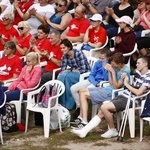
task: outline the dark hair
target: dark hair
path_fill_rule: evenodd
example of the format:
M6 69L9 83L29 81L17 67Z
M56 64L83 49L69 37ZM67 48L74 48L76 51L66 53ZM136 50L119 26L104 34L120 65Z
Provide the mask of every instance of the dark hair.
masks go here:
M50 28L48 24L41 24L38 28L37 30L42 30L44 33L49 34L50 30Z
M139 57L138 58L138 59L142 59L143 61L147 63L149 69L150 67L150 63L149 59L150 59L148 56L141 56Z
M70 49L68 50L72 50L73 48L72 43L67 39L63 39L60 44L60 45L63 44L67 47Z
M12 52L13 50L15 55L16 50L16 44L12 41L7 41L4 45L4 47L6 47L12 50Z
M114 54L113 54L110 59L110 61L113 61L117 64L122 63L120 64L124 64L125 60L125 58L122 53L118 52Z
M110 49L106 48L104 48L100 50L100 54L105 54L108 59L110 57L112 53L111 53Z
M67 8L68 5L68 1L66 0L58 0L64 2L64 4Z

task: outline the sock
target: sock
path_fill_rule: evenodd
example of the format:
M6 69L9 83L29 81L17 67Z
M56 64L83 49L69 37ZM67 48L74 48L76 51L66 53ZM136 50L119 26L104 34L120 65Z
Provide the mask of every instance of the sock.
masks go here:
M82 120L83 120L81 116L76 117L78 118Z
M82 123L87 125L89 123L86 121L82 120Z

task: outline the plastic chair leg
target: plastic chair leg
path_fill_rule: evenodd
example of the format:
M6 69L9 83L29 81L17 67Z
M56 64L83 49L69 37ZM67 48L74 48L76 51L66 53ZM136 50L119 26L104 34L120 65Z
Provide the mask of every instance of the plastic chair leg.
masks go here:
M98 104L96 105L92 105L92 117L91 115L92 118L96 115L98 111L99 105Z
M58 119L58 120L60 132L62 132L61 124L60 115L59 114L60 114L58 109Z
M0 133L1 143L3 146L3 138L2 131L1 120L0 121Z
M41 114L43 114L44 130L44 137L47 138L49 137L50 125L50 113L46 112Z
M26 110L26 119L25 128L25 132L27 132L28 126L29 113L29 110Z
M140 119L140 143L142 141L143 137L143 119Z
M128 116L129 122L130 136L132 138L136 137L135 136L135 110L131 108L130 110L129 108L129 115Z

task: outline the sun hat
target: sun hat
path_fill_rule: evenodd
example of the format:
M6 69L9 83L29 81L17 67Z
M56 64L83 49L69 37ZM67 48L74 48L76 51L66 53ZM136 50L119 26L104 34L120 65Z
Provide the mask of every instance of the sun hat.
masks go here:
M130 25L134 22L133 21L129 16L123 16L120 18L116 19L116 22L121 23L119 22L123 22L129 25Z
M90 20L95 21L101 21L102 23L102 16L99 14L94 14L90 19L89 17Z

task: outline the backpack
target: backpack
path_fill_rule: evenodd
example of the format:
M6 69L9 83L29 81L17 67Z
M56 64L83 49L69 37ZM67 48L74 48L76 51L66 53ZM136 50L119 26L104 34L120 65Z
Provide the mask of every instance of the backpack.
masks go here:
M17 117L15 104L10 103L6 103L5 105L6 109L6 114L2 116L1 121L2 127L2 131L5 132L13 132L18 130L17 121Z
M40 107L48 107L48 104L49 98L55 95L56 95L56 88L57 88L55 84L53 85L49 85L43 86L39 93L37 97L37 102ZM55 98L51 100L51 107L55 105Z

